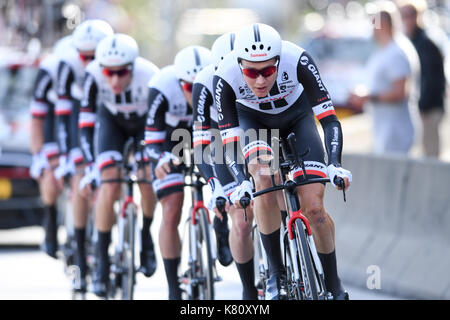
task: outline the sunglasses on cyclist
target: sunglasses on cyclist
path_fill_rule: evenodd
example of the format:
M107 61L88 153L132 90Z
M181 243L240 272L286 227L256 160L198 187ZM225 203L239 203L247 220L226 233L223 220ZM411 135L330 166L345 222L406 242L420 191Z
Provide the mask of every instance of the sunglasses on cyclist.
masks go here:
M192 92L193 88L193 83L188 82L181 80L180 81L180 85L182 86L183 90L187 91L188 92Z
M262 69L247 68L243 68L242 64L240 62L240 67L244 75L250 78L255 79L260 75L266 78L272 75L277 71L278 61L278 59L276 63L277 64L270 66L266 67Z
M129 67L123 68L118 70L114 70L108 69L104 67L102 71L103 75L104 75L107 77L111 77L115 75L116 75L119 77L123 77L127 75L131 72L131 68Z
M85 62L94 60L95 59L95 55L87 55L80 53L79 52L79 56L81 60Z

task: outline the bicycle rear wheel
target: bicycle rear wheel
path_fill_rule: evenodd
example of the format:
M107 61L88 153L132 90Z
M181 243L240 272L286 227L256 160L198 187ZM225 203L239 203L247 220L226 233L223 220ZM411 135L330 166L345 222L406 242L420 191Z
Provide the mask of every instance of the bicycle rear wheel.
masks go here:
M254 250L254 266L255 284L258 294L258 300L265 300L266 282L268 275L267 259L265 256L264 249L262 246L258 229L256 225L252 228L252 234Z
M124 234L123 241L122 261L122 265L121 288L122 294L121 298L124 300L133 300L134 295L135 273L136 270L135 263L135 208L133 204L128 204L125 210L126 216L124 220L123 230Z
M198 283L199 292L198 300L214 300L214 274L213 269L214 261L212 257L212 245L209 228L208 212L203 209L199 209L197 213L199 224L197 239L197 260L195 266L195 274L199 281Z
M303 222L298 218L295 222L295 237L297 246L299 263L299 268L301 275L301 283L297 284L301 292L298 293L307 300L319 300L319 285L318 281L312 260L312 256L310 250L309 244L306 237L306 234Z

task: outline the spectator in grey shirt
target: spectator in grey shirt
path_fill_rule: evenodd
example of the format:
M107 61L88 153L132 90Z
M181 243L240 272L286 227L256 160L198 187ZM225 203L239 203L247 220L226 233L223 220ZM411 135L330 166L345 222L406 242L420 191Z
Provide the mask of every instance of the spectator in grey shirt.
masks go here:
M406 52L403 45L394 37L395 33L392 14L387 11L381 10L374 18L374 37L379 47L371 56L366 67L368 93L361 95L351 94L350 103L359 109L365 105L371 112L373 121L374 139L374 152L380 154L390 153L407 154L414 142L415 132L409 106L410 100L410 90L413 83L413 69L410 52Z

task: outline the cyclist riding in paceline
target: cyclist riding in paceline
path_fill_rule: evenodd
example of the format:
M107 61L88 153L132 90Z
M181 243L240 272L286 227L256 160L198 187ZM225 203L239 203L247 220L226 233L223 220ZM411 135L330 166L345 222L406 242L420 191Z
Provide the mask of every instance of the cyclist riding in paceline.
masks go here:
M233 50L235 37L235 33L228 33L219 37L214 43L211 50L212 54L212 64L204 68L196 77L193 88L193 116L194 120L193 135L194 161L210 187L212 196L209 206L226 224L227 218L227 213L221 213L216 206L216 199L221 197L225 199L235 190L236 184L224 161L222 149L215 154L214 146L222 147L221 137L213 134L212 129L218 130L217 110L214 103L213 92L213 79L215 71L225 55ZM253 214L248 209L248 220L244 220L243 210L227 202L226 209L232 220L232 227L229 237L230 249L243 285L243 292L242 299L247 300L257 300L257 292L254 282L253 249L253 242L251 237ZM219 238L218 241L224 240ZM218 142L213 139L218 139Z
M302 153L309 150L304 158L305 162L306 174L308 178L329 177L333 186L335 176L344 178L345 190L350 186L351 173L341 167L342 131L329 94L322 81L316 65L311 57L305 50L290 42L282 40L278 32L270 26L262 24L255 24L242 29L236 36L234 51L227 55L221 63L214 76L214 88L219 124L228 165L238 183L236 190L230 195L231 200L237 207L241 206L239 200L246 196L252 198L252 185L244 173L244 160L248 165L248 171L253 176L257 191L273 186L267 164L261 163L258 159L266 161L276 157L270 145L272 134L278 133L282 139L292 132L297 136L297 150ZM333 220L324 208L323 200L325 187L323 183L302 186L297 188L302 206L302 210L310 222L320 260L324 270L326 286L335 299L348 299L348 294L343 288L337 272ZM266 299L283 299L285 282L280 243L281 213L286 210L281 191L264 195L254 200L254 208L263 245L268 257L270 275L266 287ZM323 147L315 122L314 115L320 122L324 132L324 140L328 156L326 165ZM292 172L293 178L300 182L303 178L302 168Z
M172 150L179 143L171 139L173 131L181 128L190 137L192 126L192 88L195 77L203 68L210 64L211 54L209 50L200 46L190 46L179 51L175 57L174 64L161 69L160 73L149 82L149 108L146 127L145 139L148 156L153 163L154 175L153 187L162 206L162 222L159 236L159 240L169 291L169 299L180 300L182 293L179 284L177 270L180 262L181 244L178 228L181 217L184 195L184 176L179 168L171 169L170 161L176 165L183 156L182 154L172 155ZM226 265L231 263L231 255L229 251L227 238L229 232L225 221L215 221L214 225L219 245L219 261Z
M91 203L91 198L82 193L79 187L85 168L85 163L80 146L78 123L80 102L83 97L83 82L87 65L95 58L95 51L98 44L105 37L113 34L113 29L108 23L102 20L86 20L75 29L72 35L72 47L67 49L62 60L58 65L57 92L58 98L55 107L58 140L60 150L59 165L55 172L57 178L71 177L72 207L74 226L74 233L76 245L75 252L75 264L79 269L80 273L79 282L74 283L80 287L74 289L82 292L86 292L86 276L87 272L86 251L86 229Z
M122 34L115 34L105 38L99 43L95 53L95 60L88 65L84 85L84 97L81 103L79 122L81 133L81 143L87 166L86 183L96 178L96 170L100 170L101 180L109 180L117 178L117 162L121 162L124 145L129 137L134 137L135 144L144 139L144 132L147 110L148 91L147 86L149 82L158 71L157 67L146 59L139 57L138 46L135 40L129 36ZM98 262L94 275L93 290L95 294L101 297L107 296L109 281L110 262L108 253L108 249L111 241L111 230L115 221L114 203L120 196L121 187L118 182L100 184L95 211L95 225L98 232L97 254ZM156 259L153 242L150 231L156 200L151 184L139 183L141 194L141 206L143 213L143 227L141 231L141 240L142 246L140 254L141 266L139 270L148 278L156 271ZM150 179L144 176L144 166L148 163L147 159L143 159L138 151L134 156L140 164L138 170L138 179ZM97 131L96 151L94 154L94 127ZM89 189L91 184L87 183L84 188ZM133 149L138 150L137 146Z
M31 151L33 155L32 162L30 169L30 175L38 181L40 190L41 198L44 205L44 220L43 224L45 231L45 238L41 248L50 256L56 258L56 253L58 248L57 235L57 200L62 190L62 185L55 176L55 170L58 166L59 149L57 139L54 109L56 101L56 84L59 64L62 58L62 54L73 49L72 42L72 38L69 36L58 41L55 45L52 51L40 64L38 73L35 81L33 93L33 98L30 104L30 111L32 116L31 127Z

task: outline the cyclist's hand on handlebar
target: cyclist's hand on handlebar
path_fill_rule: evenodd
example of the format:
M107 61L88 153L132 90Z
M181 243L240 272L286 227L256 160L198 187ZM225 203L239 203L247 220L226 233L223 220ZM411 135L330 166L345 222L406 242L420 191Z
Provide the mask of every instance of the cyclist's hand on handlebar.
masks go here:
M342 168L340 167L336 167L336 166L332 164L327 167L327 169L328 175L333 186L337 188L338 190L342 190L342 179L343 181L345 191L349 188L352 181L352 175L350 171Z
M86 197L90 195L92 191L92 187L93 183L96 187L99 187L101 182L100 173L95 165L95 163L90 163L92 164L88 164L85 168L85 173L81 180L80 179L79 187L82 192L82 196Z
M250 201L250 205L252 205L253 195L252 185L250 181L246 180L244 180L236 189L231 195L230 198L231 202L238 208L243 208L243 207L240 200L245 197L249 199Z
M159 160L155 169L155 174L157 178L161 180L165 178L167 174L169 174L171 170L171 165L176 166L180 164L180 162L176 156L169 152L163 152L160 159Z
M229 204L228 199L219 180L216 178L212 178L207 181L211 189L212 195L210 200L208 204L208 209L213 210L217 217L221 220L223 219L222 213L227 212L229 208ZM219 208L218 206L219 203Z

